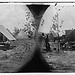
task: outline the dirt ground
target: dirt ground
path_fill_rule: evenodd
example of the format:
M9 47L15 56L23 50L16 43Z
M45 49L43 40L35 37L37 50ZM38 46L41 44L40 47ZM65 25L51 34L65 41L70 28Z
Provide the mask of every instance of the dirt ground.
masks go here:
M34 40L32 38L31 40L27 39L19 39L21 40L11 41L11 45L16 46L14 48L6 51L0 50L0 72L4 72L2 73L7 72L17 72L21 66L22 67L24 65L31 59L34 52L35 45L36 45Z
M74 50L72 51L68 50L64 51L65 50L58 50L61 52L57 52L58 47L57 43L50 42L51 47L51 51L50 52L46 52L45 49L46 49L44 41L41 45L42 47L41 48L42 54L44 58L49 65L49 66L54 68L55 69L51 71L54 72L75 72L75 51ZM56 46L56 50L53 50L53 48L55 48Z
M58 53L54 52L42 53L43 56L49 65L50 66L51 66L55 69L51 72L75 72L75 51L66 51L62 52L62 51Z

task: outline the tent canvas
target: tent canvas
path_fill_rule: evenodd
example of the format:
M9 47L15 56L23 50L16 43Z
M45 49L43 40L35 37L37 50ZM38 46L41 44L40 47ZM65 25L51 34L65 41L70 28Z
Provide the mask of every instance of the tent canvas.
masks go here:
M69 33L69 31L70 30L66 31L67 36L66 34L66 37L64 41L75 41L75 28L73 31L72 29ZM68 31L68 35L67 33Z
M0 32L8 38L6 39L12 40L16 40L8 31L3 25L0 25Z
M21 30L18 35L17 38L23 39L24 38L28 38L28 37L27 33L22 30Z
M11 32L7 27L7 31L12 35L14 34L12 33Z

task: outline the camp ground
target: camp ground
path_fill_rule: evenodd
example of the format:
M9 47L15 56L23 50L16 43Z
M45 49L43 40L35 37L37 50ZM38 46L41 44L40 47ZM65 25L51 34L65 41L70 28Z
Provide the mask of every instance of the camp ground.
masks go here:
M2 4L4 5L0 5L0 13L1 13L0 17L1 15L0 20L0 25L1 23L0 28L0 33L1 31L0 35L1 39L0 37L0 43L2 44L3 41L3 44L6 42L12 42L13 44L13 41L17 41L17 39L22 40L23 39L27 39L28 37L27 31L26 33L24 30L25 28L26 30L28 26L26 25L29 25L29 29L31 26L31 31L34 27L30 25L32 24L32 21L34 21L34 18L31 12L27 6L25 5L9 5L11 4L6 5ZM15 31L14 30L16 27L19 31L19 33L15 35L14 36ZM3 11L2 8L6 9ZM8 19L9 16L9 21ZM4 46L2 45L1 45L0 46ZM12 11L12 15L11 13ZM9 11L6 11L7 10ZM3 17L4 16L6 17Z
M65 48L66 51L66 48L67 47L69 46L70 48L74 47L75 38L74 34L75 36L75 26L74 22L75 24L74 20L71 20L75 18L74 15L73 17L75 7L70 7L72 11L71 11L70 11L69 7L64 6L62 9L62 6L56 6L58 7L51 6L50 8L49 6L43 15L42 19L41 19L38 31L38 33L44 33L44 35L47 34L48 35L50 39L49 41L53 40L53 42L59 41L58 42L60 46L61 47L58 47L62 49L62 46L64 50L64 46ZM69 12L67 15L66 12ZM70 12L71 12L73 14L70 14ZM51 35L49 36L49 34L53 34ZM52 39L50 38L53 37ZM68 45L66 46L66 44ZM71 45L72 44L74 45Z
M28 36L28 32L24 32L24 30L22 28L17 35L16 36L16 37L13 36L13 32L12 34L9 29L7 29L2 25L0 25L0 49L3 50L1 49L6 50L7 50L7 49L15 47L14 41L16 41L16 42L20 40L21 43L23 39L27 39L30 38ZM25 41L26 40L24 40L24 41ZM18 42L18 44L19 44L19 43ZM11 45L11 46L10 47L10 45ZM13 45L14 45L14 46L13 47Z
M65 38L62 42L65 43L62 45L65 45L65 50L66 48L70 50L74 50L75 48L75 29L73 30L65 30L66 33Z
M34 39L33 38L31 39L28 38L28 34L27 34L26 30L28 30L27 27L29 28L31 27L33 28L31 28L32 32L34 27L30 26L32 25L32 21L34 21L34 18L31 12L27 6L25 5L27 4L16 4L12 3L14 4L10 3L6 4L2 3L4 4L0 4L0 63L1 67L0 68L0 73L3 72L3 73L10 72L10 73L12 72L16 72L20 70L23 66L24 65L26 65L30 60L34 54L33 53L35 52L35 48L36 44ZM19 30L17 34L16 35L17 30ZM29 27L27 26L29 25Z
M46 10L43 15L41 20L40 23L38 31L38 33L44 34L44 40L41 45L42 45L41 51L43 56L50 66L54 68L52 71L53 72L75 72L75 7L71 6L69 6L65 5L67 6L58 5L61 3L58 3L57 6L52 6L50 5ZM46 34L46 38L45 36Z
M7 29L2 25L0 25L0 32L4 35L10 40L17 40L7 31L9 30L5 30Z
M0 49L6 47L4 46L9 47L10 43L9 41L17 40L16 39L16 37L15 39L11 33L10 35L10 32L2 25L0 25Z

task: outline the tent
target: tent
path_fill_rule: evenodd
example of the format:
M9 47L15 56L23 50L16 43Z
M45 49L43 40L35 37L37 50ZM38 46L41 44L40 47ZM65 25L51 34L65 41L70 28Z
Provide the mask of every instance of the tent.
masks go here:
M21 30L17 36L17 38L21 39L25 38L29 38L28 37L27 33L22 30Z
M7 29L2 25L0 25L0 31L3 35L7 37L7 39L12 40L17 40L7 31L9 30L5 30Z
M7 31L12 35L14 34L12 33L11 32L7 27Z
M75 29L73 30L66 30L66 37L64 41L75 41Z

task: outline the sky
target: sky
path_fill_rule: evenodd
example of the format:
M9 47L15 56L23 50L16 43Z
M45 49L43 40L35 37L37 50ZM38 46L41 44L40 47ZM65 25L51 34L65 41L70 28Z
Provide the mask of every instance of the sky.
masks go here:
M33 19L34 21L34 18L32 14L26 5L22 4L24 5L20 4L22 5L17 4L19 5L15 4L0 4L0 25L2 25L6 28L8 28L12 33L14 29L14 27L20 28L18 29L23 28L24 28L24 24L25 24L28 23L26 24L30 23L31 25L32 21Z
M34 19L34 18L32 14L26 5L22 4L24 5L21 5L17 4L19 5L13 4L0 4L0 25L2 25L6 28L8 28L12 33L14 29L14 27L20 28L24 28L24 24L26 24L30 23L31 24ZM69 5L68 6L66 5L67 6L63 5L64 6L58 5L57 6L51 5L53 6L50 5L46 10L43 15L42 19L41 19L39 28L39 32L49 33L51 29L52 24L53 24L52 20L54 15L57 13L59 14L59 25L61 25L61 20L63 20L64 21L61 28L60 29L60 35L64 34L64 30L73 29L71 28L75 29L75 6ZM60 12L59 10L60 8Z
M65 34L64 30L75 29L75 6L71 6L73 5L69 6L71 5L65 6L57 5L59 6L49 6L43 15L43 16L40 23L39 32L49 33L51 28L50 27L52 26L53 22L52 21L53 17L57 12L59 16L59 25L61 25L61 21L63 20L64 21L61 28L58 29L60 29L60 33L58 34L62 35ZM44 21L44 22L43 23L43 21ZM42 25L41 26L41 24L42 24Z
M40 22L39 31L37 32L42 32L49 33L50 27L52 24L52 22L53 10L51 7L48 7L46 11L44 13L42 18Z

